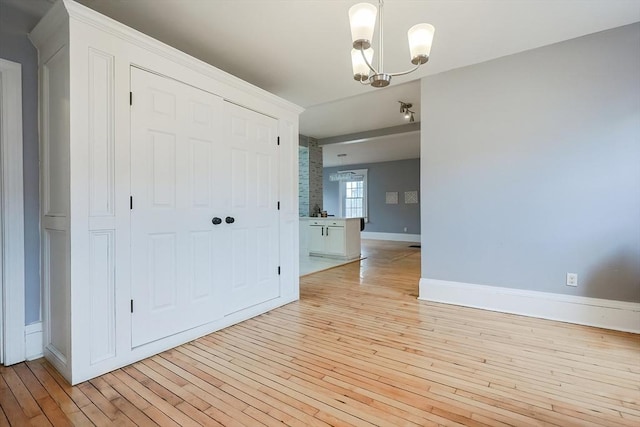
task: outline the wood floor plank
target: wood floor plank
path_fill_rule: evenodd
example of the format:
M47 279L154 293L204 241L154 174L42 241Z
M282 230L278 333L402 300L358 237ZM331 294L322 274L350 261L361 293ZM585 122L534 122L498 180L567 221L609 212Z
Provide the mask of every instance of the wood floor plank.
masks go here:
M341 393L346 397L354 399L371 406L381 411L394 412L409 421L422 425L428 425L427 420L423 418L424 413L418 414L414 413L409 406L405 407L398 406L396 401L388 399L381 395L364 389L349 387L344 387L342 383L327 381L327 376L331 374L330 370L316 367L311 364L311 369L307 369L304 365L294 363L292 357L282 358L278 357L279 354L275 352L269 352L264 346L255 344L252 345L251 341L243 340L241 347L249 351L245 352L240 348L236 347L231 343L224 342L223 347L226 349L233 349L233 351L243 353L250 357L252 354L260 358L267 358L270 356L278 360L278 363L291 368L293 373L305 377L309 377L312 382L336 386L331 388L336 392Z
M164 400L150 389L146 387L127 374L124 370L119 370L114 372L114 376L124 383L136 393L152 405L149 409L150 411L156 409L163 413L178 425L192 425L196 424L195 420L191 419L172 405Z
M44 414L43 412L30 420L30 425L33 427L51 427L52 425Z
M122 396L113 388L107 383L103 377L101 377L91 380L91 384L106 398L132 421L135 425L143 427L150 427L156 425L147 415Z
M1 405L0 406L0 427L9 427L10 425L9 421L7 418Z
M75 417L75 414L83 414L79 412L72 414L65 414L51 396L46 396L38 399L38 404L42 409L47 418L54 427L65 427L77 425L93 425L85 416L82 420L81 417Z
M3 409L1 405L0 406L0 427L6 427L10 426L9 421L7 418L7 415L5 414Z
M201 411L205 411L212 406L197 396L199 391L196 387L194 393L190 393L189 382L165 368L154 360L150 359L143 361L143 365L148 366L150 369L143 368L143 372L149 376L164 384L166 380L173 384L172 389L189 403ZM253 419L259 417L260 422L270 424L274 423L277 424L294 422L293 418L275 408L270 406L261 399L257 399L250 395L235 387L231 387L224 383L218 387L223 392L250 405L243 412L248 413ZM271 417L266 417L257 412L262 412ZM172 381L169 379L180 379L180 381ZM246 410L251 408L253 410L249 412ZM273 416L273 420L268 419Z
M133 425L129 419L114 407L102 396L87 382L81 384L76 387L71 387L63 377L48 363L43 363L42 366L46 371L55 381L62 390L67 394L80 410L69 415L72 421L77 420L85 422L84 417L97 426L109 426L115 423L127 427Z
M186 386L191 388L196 386L205 391L211 393L211 399L215 399L216 390L207 384L201 381L200 376L205 378L210 375L216 373L212 368L213 363L207 363L199 364L198 368L190 367L185 365L186 359L179 352L175 352L174 356L165 356L170 361L183 368L187 371L184 375L190 379L193 385ZM293 413L296 417L305 419L309 423L306 425L314 425L309 418L305 418L305 416L298 411L294 410ZM231 416L235 412L233 408L228 408L221 416L226 416L226 412ZM273 400L268 397L264 400L272 404ZM260 393L262 391L258 385L257 389ZM257 386L255 382L252 385ZM211 401L215 404L215 400ZM221 384L221 389L224 384Z
M29 425L30 419L23 411L16 398L5 381L3 374L0 378L0 405L10 424L18 426L21 425Z
M216 372L217 376L233 385L234 388L240 389L253 397L261 400L272 407L277 408L310 426L323 427L327 425L313 418L318 410L283 393L279 390L265 386L251 377L208 361L201 363L197 363L197 368L189 363L190 359L183 356L177 352L164 352L159 363L171 363L171 366L179 372L184 368L182 375L189 376L193 375L192 380L194 384L206 390L208 386L200 384L200 371L209 372ZM225 390L225 386L223 383L220 387Z
M47 361L39 360L0 368L0 426L172 426L193 425L216 426L390 426L409 425L432 426L599 426L634 427L640 424L640 335L417 300L420 271L420 251L398 242L363 241L364 260L306 276L301 281L300 300L72 388Z
M74 399L80 402L84 406L92 404L79 389L68 386L73 397L70 397L65 391L60 385L44 366L46 362L40 361L33 361L27 362L27 366L42 385L48 394L71 422L76 423L82 423L91 424L91 422L81 410ZM47 403L50 409L53 410L51 404ZM55 424L53 420L48 416L51 422ZM39 402L41 407L43 403Z
M3 371L2 375L8 387L15 397L21 407L24 414L31 419L42 414L42 412L34 398L20 379L14 370L10 368Z

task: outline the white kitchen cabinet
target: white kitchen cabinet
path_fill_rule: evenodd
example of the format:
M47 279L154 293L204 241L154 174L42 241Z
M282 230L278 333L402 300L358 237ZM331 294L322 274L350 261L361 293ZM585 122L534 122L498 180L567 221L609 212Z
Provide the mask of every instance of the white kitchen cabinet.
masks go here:
M308 220L308 239L309 255L314 256L320 256L347 259L356 259L360 257L360 218L312 218Z
M347 256L347 247L345 225L342 223L338 222L338 224L331 224L326 226L325 233L325 246L324 250L327 255Z
M325 240L324 231L325 227L324 224L311 224L311 222L308 226L308 249L310 253L323 253L325 250Z
M302 109L70 0L56 2L29 36L39 50L41 146L41 227L44 355L73 385L298 299L298 116Z

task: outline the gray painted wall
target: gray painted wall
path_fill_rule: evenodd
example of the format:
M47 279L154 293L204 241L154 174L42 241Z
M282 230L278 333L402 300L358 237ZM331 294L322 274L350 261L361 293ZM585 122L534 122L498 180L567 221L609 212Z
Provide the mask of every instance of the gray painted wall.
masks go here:
M420 191L420 159L410 159L397 161L324 168L323 181L324 208L329 214L340 215L339 208L339 182L329 180L329 175L339 170L368 169L368 210L369 220L364 231L371 232L403 233L406 226L408 234L420 234L420 204L404 204L404 191ZM386 192L399 192L399 204L386 204Z
M429 278L627 301L640 301L640 23L626 26L422 79L422 137L422 277ZM572 288L565 285L567 271L579 274L579 287Z
M3 2L0 6L0 57L4 59L22 64L22 80L23 148L24 206L25 244L25 324L30 324L40 320L40 312L39 243L39 176L38 153L38 88L37 51L28 39L26 34L38 23L38 18L24 13Z

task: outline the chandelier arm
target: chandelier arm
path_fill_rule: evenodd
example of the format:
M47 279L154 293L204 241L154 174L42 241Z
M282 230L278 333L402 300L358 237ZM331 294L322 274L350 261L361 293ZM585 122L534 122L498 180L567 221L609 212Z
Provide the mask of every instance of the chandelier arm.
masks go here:
M371 84L370 80L365 81L367 82L359 80L359 82L363 85L369 85Z
M422 64L418 63L416 66L409 70L403 72L393 73L386 73L389 74L391 76L399 76L408 74L418 69Z
M374 74L378 74L378 72L370 63L366 57L364 50L361 45L360 49L361 53L361 54L365 62L369 68Z

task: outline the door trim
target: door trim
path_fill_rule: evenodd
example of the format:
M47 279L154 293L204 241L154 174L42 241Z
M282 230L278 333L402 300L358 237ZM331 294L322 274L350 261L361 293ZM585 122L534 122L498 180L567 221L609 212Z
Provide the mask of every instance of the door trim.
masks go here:
M0 238L1 242L2 302L1 307L2 325L0 350L3 365L11 365L25 360L25 297L24 240L23 167L22 101L21 64L6 60L0 58L0 96L1 100L0 133L0 150L2 162L1 187Z

